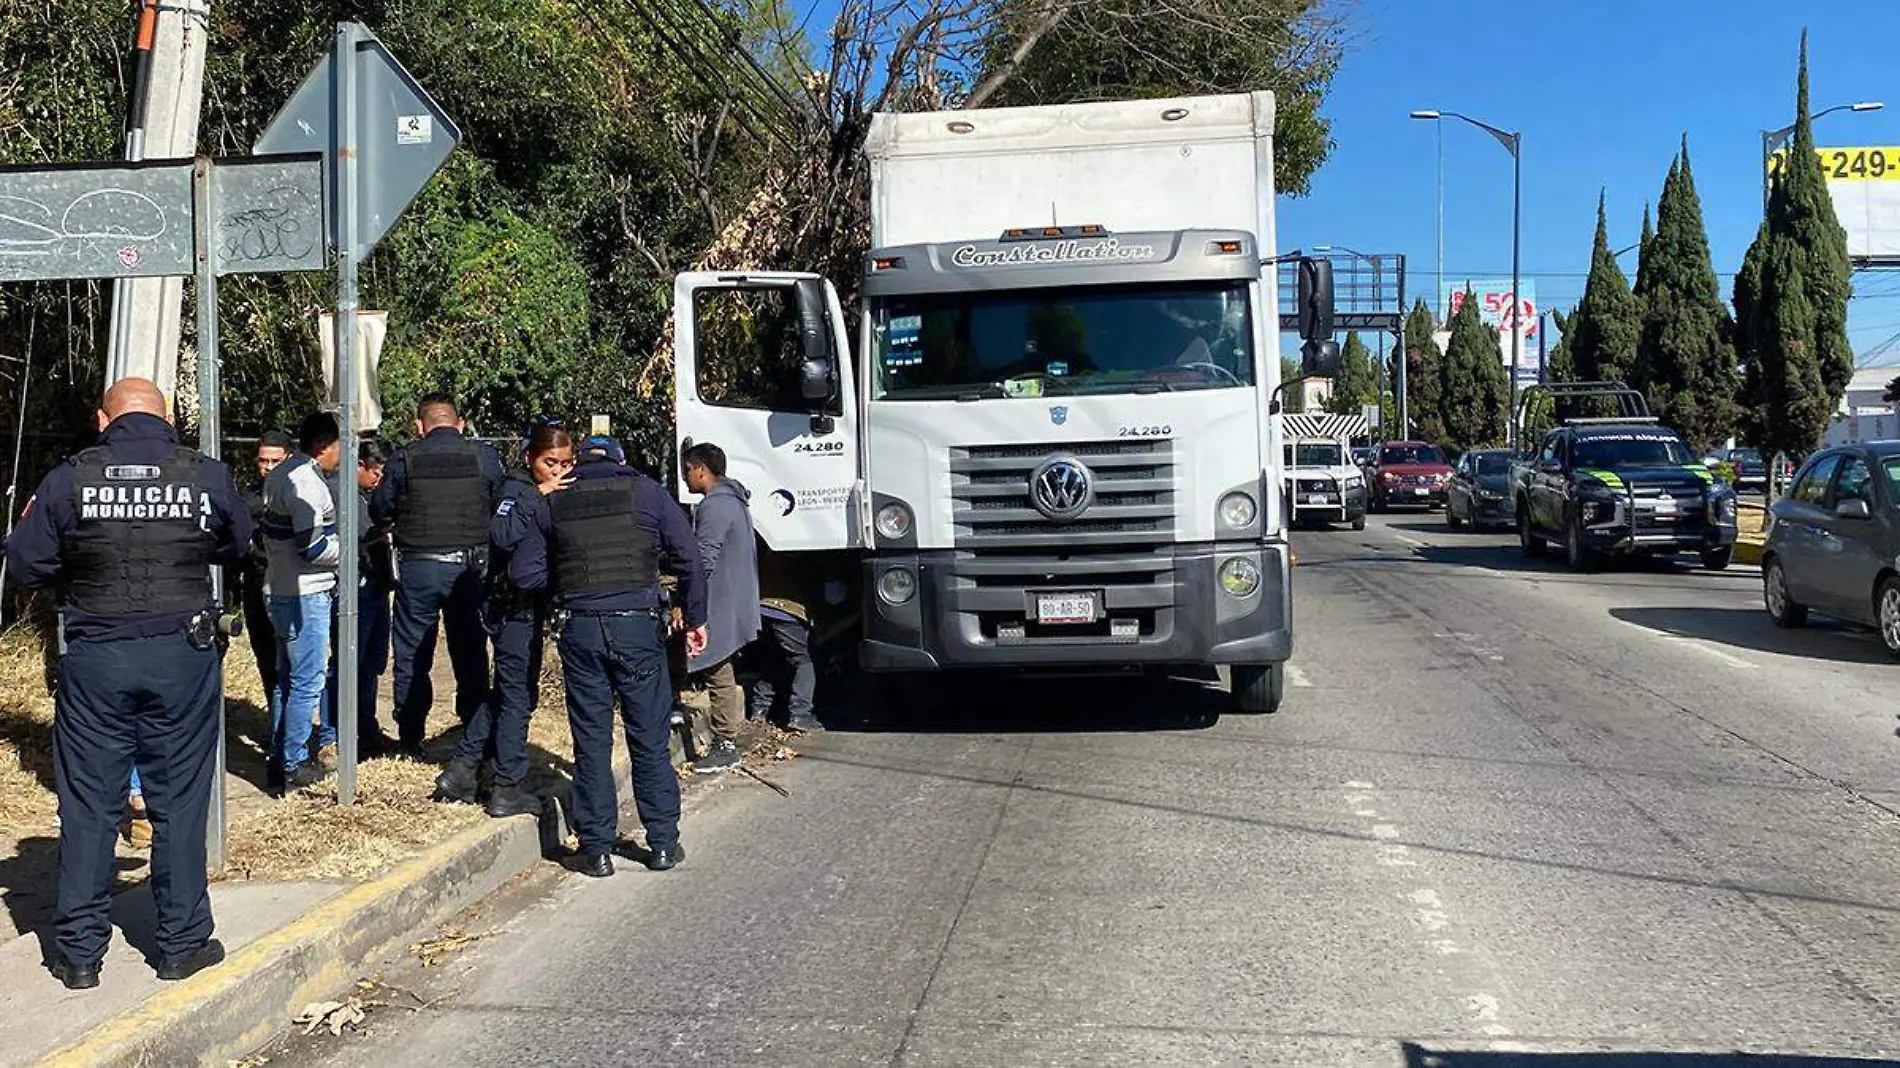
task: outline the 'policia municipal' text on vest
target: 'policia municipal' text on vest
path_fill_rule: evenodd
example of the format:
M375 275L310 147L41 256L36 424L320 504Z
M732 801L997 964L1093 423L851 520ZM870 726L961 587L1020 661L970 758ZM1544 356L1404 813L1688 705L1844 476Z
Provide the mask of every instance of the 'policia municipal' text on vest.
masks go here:
M483 546L487 541L490 493L481 465L481 445L458 437L423 438L405 449L406 493L395 509L394 542L399 548L426 551L451 551Z
M158 463L122 463L106 445L84 450L74 458L74 508L78 524L66 543L64 604L80 612L98 616L152 616L202 610L212 602L209 566L213 538L207 533L209 504L198 454L180 446Z
M548 497L552 521L551 561L558 593L565 595L650 589L658 584L659 573L656 549L652 536L638 524L634 478L581 479L568 488Z

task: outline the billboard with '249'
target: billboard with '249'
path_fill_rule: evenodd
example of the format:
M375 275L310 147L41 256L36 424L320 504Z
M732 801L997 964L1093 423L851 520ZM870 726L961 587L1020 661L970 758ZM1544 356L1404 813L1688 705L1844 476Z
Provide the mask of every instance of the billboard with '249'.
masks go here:
M1839 220L1846 233L1849 256L1856 259L1900 262L1900 146L1824 147L1815 149ZM1779 175L1787 163L1786 150L1772 156L1769 163L1770 175Z

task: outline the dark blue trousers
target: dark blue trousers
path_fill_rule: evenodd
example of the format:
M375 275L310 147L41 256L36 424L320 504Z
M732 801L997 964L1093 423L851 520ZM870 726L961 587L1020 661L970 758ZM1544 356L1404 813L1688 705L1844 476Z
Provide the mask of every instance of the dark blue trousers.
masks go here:
M365 587L359 596L359 674L358 678L359 702L359 739L372 736L382 731L375 712L379 678L389 664L391 637L390 594Z
M430 675L438 634L438 616L447 640L448 651L456 682L456 707L459 718L466 724L486 701L488 688L487 636L481 625L481 608L484 592L481 574L465 565L401 556L392 627L394 652L393 685L394 713L402 742L420 743L425 740L427 718L434 698Z
M502 786L521 785L528 773L527 735L530 718L538 702L538 685L543 653L544 614L530 609L506 617L494 637L494 668L493 691L489 700L469 721L454 756L474 762L492 756L495 761L495 785Z
M104 956L110 937L110 894L115 867L115 838L127 801L130 773L136 765L153 828L150 882L156 905L156 942L163 958L188 956L213 934L206 870L206 820L215 771L221 655L195 649L180 634L146 639L72 642L58 665L55 725L55 770L61 828L56 940L60 952L77 964L93 964Z
M673 696L660 620L645 613L621 616L574 616L566 622L559 645L563 666L567 706L575 752L573 819L582 854L610 853L617 838L617 801L612 764L615 695L620 698L625 735L631 756L633 791L650 850L677 845L680 807L679 783L668 754Z

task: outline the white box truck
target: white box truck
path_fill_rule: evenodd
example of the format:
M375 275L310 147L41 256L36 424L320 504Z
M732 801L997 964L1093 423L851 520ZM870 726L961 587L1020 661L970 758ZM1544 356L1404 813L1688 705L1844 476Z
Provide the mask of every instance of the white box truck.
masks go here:
M875 116L870 130L872 245L861 280L862 314L853 331L830 284L815 275L773 273L686 274L676 281L676 426L682 445L709 440L726 451L731 473L750 487L768 569L795 553L837 593L855 587L860 606L859 663L870 672L925 673L969 669L1155 670L1218 664L1228 671L1236 709L1262 713L1278 708L1293 638L1279 436L1268 406L1280 379L1276 272L1262 263L1274 247L1273 95L1247 95Z

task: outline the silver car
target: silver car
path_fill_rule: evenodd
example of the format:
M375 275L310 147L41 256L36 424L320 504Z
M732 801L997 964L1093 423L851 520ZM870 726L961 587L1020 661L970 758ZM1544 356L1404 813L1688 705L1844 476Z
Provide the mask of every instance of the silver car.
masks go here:
M1779 627L1803 626L1810 610L1876 627L1889 653L1900 659L1900 484L1900 441L1866 443L1826 450L1814 455L1797 473L1790 492L1771 507L1763 556L1764 606Z

